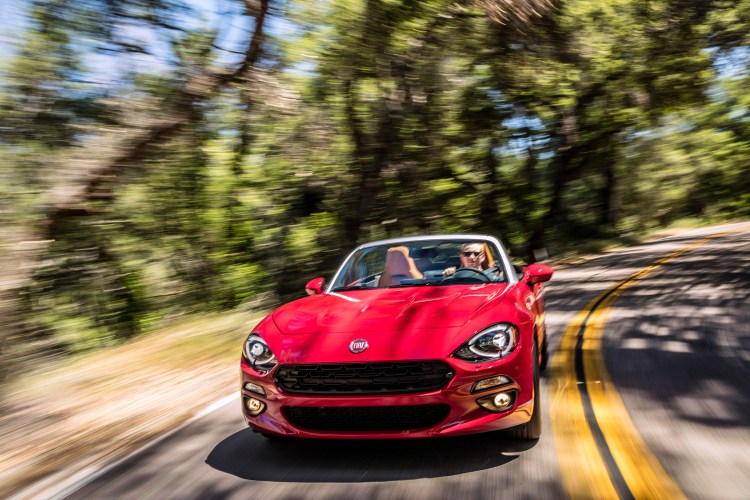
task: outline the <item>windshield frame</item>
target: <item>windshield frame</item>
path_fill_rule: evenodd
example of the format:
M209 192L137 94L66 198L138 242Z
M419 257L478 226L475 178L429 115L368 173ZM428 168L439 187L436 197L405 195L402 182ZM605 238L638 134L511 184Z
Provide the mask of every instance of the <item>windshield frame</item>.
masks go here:
M494 246L498 253L498 264L501 266L505 276L505 283L512 285L518 282L518 278L514 267L501 241L497 238L493 236L484 234L445 234L441 235L437 235L404 237L368 242L357 247L349 253L337 270L333 277L326 286L325 293L332 293L333 285L338 281L339 277L355 254L364 249L384 245L391 245L395 246L404 243L420 241L457 241L471 240L484 241ZM361 290L361 288L355 288L355 290Z

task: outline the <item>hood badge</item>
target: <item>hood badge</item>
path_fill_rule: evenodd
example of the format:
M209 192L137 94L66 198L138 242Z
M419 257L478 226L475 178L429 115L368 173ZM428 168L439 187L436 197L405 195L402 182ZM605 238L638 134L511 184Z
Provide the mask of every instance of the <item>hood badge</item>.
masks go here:
M369 346L367 340L363 339L357 339L352 341L349 345L349 349L352 353L357 354L362 352L366 350Z

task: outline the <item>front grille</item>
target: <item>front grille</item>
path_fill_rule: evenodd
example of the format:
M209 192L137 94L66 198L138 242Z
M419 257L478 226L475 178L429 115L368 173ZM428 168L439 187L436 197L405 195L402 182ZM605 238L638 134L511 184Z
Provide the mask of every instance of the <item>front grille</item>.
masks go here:
M289 393L302 394L351 395L362 394L397 394L432 391L442 388L453 375L452 367L441 361L423 361L415 362L367 363L329 364L301 364L280 366L275 375L275 381L280 388Z
M359 407L307 407L291 406L283 408L284 415L294 425L307 430L322 431L391 431L417 430L432 427L445 419L449 412L450 408L447 404L429 404L425 405Z

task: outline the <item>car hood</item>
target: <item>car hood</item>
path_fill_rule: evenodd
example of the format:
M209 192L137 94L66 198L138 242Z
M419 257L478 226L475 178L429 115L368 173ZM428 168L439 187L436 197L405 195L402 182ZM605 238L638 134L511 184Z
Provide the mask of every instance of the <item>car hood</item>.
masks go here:
M401 331L428 328L449 328L463 326L487 306L502 296L507 290L507 284L495 285L410 287L351 291L319 295L295 301L276 310L272 315L274 323L284 334L293 334L349 332L380 330L394 330Z
M272 320L282 335L270 342L275 345L274 351L283 362L300 362L334 360L339 362L381 359L421 359L447 355L464 341L463 327L484 312L500 303L508 291L507 283L486 285L395 288L351 291L318 295L298 300L281 307L272 314ZM350 342L356 339L367 339L370 348L362 354L352 354L348 348ZM477 330L487 325L477 323Z

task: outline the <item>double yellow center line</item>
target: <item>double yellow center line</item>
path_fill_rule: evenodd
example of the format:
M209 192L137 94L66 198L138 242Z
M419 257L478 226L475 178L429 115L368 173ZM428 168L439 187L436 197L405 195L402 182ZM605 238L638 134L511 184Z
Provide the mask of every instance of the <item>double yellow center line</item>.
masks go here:
M702 239L688 245L619 282L592 300L574 319L566 329L552 366L552 385L550 390L552 430L565 486L571 498L615 499L620 498L684 498L683 494L637 431L605 367L601 345L608 309L620 294L664 264L701 245L721 236L748 228L743 226Z

